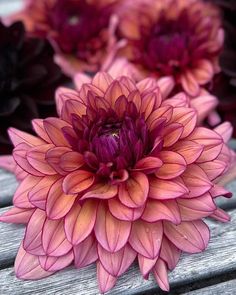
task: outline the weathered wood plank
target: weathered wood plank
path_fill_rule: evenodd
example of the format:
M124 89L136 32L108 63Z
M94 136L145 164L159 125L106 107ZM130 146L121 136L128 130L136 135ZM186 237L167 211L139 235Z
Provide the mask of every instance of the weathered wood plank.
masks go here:
M0 17L4 17L9 15L10 14L14 13L22 8L23 4L23 1L21 0L9 0L11 1L5 0L1 0L0 3Z
M185 295L214 295L221 294L228 295L232 295L236 294L236 280L229 280L231 281L224 282L216 285L208 286L208 287L197 290L192 291L182 294Z
M183 255L179 264L175 270L170 275L170 282L172 287L201 280L222 274L227 271L236 270L236 210L231 210L230 212L232 219L231 223L221 224L208 220L206 221L211 229L212 237L208 249L203 253L192 255ZM98 293L97 288L95 267L93 265L80 270L69 268L39 282L25 281L23 282L16 279L12 268L2 269L0 272L0 294L8 295L13 294L44 294L47 289L47 295L54 294L89 294L93 295ZM144 281L138 273L137 266L133 266L130 270L119 279L116 286L109 294L134 294L138 292L142 292L156 288L155 280L151 277L149 281ZM13 260L23 234L21 227L18 231L16 226L5 224L0 224L0 264L6 264L8 260Z
M0 170L0 207L7 206L5 205L10 205L12 200L12 197L18 185L18 184L13 174L8 172L4 170Z

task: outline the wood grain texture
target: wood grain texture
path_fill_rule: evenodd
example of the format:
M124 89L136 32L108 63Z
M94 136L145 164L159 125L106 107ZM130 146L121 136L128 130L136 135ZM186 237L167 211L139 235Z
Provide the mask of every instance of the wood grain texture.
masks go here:
M18 185L18 184L13 174L9 173L4 170L0 170L0 207L3 207L7 205L11 204L12 198L16 189Z
M179 264L173 272L169 275L172 288L181 285L220 275L227 271L236 271L236 210L231 210L230 213L232 220L230 223L224 224L207 220L207 222L211 230L212 237L207 250L203 253L192 255L183 255ZM53 294L78 294L82 295L89 294L93 295L98 293L95 266L93 265L80 270L77 270L73 268L69 268L41 281L22 281L15 279L13 268L8 268L0 270L0 294L8 295L13 294L44 294L46 289L48 295ZM13 261L23 235L23 231L22 227L6 224L0 224L0 265L6 265L8 261ZM109 294L125 294L129 295L157 288L154 279L151 277L149 281L144 281L140 275L136 265L134 265L130 270L119 279L116 286ZM4 211L4 209L0 209L0 213Z
M0 16L3 17L7 16L13 13L14 13L19 10L23 7L23 1L21 0L0 0Z
M206 287L201 289L188 292L183 294L184 295L216 295L221 294L228 295L232 295L236 294L236 280L232 280L225 282L215 285Z

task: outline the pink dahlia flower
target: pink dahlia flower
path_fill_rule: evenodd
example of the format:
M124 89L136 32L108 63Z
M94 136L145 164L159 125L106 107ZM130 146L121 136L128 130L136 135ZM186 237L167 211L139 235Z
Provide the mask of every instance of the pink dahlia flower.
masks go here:
M201 85L204 85L210 81L215 73L219 72L218 58L222 45L224 37L218 10L212 5L201 0L165 0L161 1L149 0L140 0L136 1L127 1L120 13L120 17L118 34L119 38L124 38L127 42L127 46L122 50L120 54L126 57L136 68L139 72L140 79L147 76L161 77L164 76L171 76L175 79L176 83L190 95L195 96L199 95Z
M34 35L41 37L47 37L52 43L57 53L56 58L57 63L63 68L66 74L73 75L76 71L80 70L96 72L101 68L101 66L115 46L113 35L114 28L116 24L116 20L112 16L115 10L116 5L121 0L42 0L38 1L32 0L25 0L25 10L10 17L10 20L15 19L19 19L23 20L28 31Z
M181 95L164 100L168 92L165 84L150 78L137 83L125 76L115 79L105 73L98 73L91 81L87 78L77 82L78 91L63 88L57 91L57 102L59 118L35 119L33 124L37 137L14 129L8 130L15 147L13 154L16 164L27 173L14 195L14 207L0 217L2 222L27 223L25 235L16 258L15 267L16 276L21 279L38 279L48 276L73 263L77 269L96 262L99 287L101 292L106 292L114 286L118 277L126 271L137 257L143 278L148 279L149 273L153 273L160 287L164 290L169 290L167 271L176 268L181 252L194 253L202 252L207 246L210 235L209 230L202 218L210 216L224 222L230 219L228 215L216 206L214 201L217 196L230 196L230 193L218 184L219 176L223 174L230 164L231 152L226 144L231 135L232 129L229 123L225 123L214 130L196 126L197 120L197 113L195 109L188 107Z

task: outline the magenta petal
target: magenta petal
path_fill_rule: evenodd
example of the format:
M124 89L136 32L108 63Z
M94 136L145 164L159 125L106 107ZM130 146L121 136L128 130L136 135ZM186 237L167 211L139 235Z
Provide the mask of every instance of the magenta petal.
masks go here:
M200 220L189 222L183 222L179 225L174 225L169 222L164 222L164 232L167 237L176 247L185 252L192 253L198 253L204 251L207 246L209 241L210 235L209 229L204 222Z
M128 244L118 251L114 253L109 252L105 250L102 246L98 245L98 251L99 259L101 263L108 273L115 277L119 276L125 272L133 262L135 259L137 254L136 253Z
M46 219L46 220L43 227L42 234L42 244L46 255L51 256L61 256L66 254L71 250L72 246L67 239L65 234L64 227L64 222L61 218L61 220L54 220Z
M155 266L153 270L154 276L160 288L164 291L169 291L169 287L168 276L166 263L161 259L158 259Z
M169 269L172 270L175 268L179 260L181 253L181 251L172 243L164 236L162 242L160 257L166 262Z
M148 279L149 274L153 268L158 258L157 257L153 259L150 259L143 256L139 254L138 257L139 267L141 272L144 279Z
M44 248L43 250L42 243L42 231L43 227L46 217L45 212L39 209L36 209L34 213L32 215L27 226L24 239L23 244L24 249L29 253L35 255L45 255Z
M181 221L181 217L177 202L174 200L161 201L155 200L148 200L145 209L142 215L142 219L148 222L154 222L162 220L168 220L174 223L175 224L179 224Z
M11 209L4 213L0 216L0 220L1 222L10 223L22 224L26 224L28 223L30 219L32 214L34 213L35 209L23 209L15 207L11 208Z
M119 220L112 216L108 209L101 202L97 213L98 218L96 220L95 227L94 229L96 237L98 241L104 249L110 252L115 252L119 250L124 247L125 243L126 244L130 234L131 227L131 223L127 221L123 221Z
M38 257L31 254L27 253L21 245L17 254L14 267L15 269L16 277L20 279L28 280L32 280L41 279L49 276L53 274L53 272L49 272L44 270L40 265Z
M93 200L86 200L81 207L80 207L78 203L74 205L70 212L69 212L65 218L65 227L66 235L68 239L73 245L77 245L87 238L90 234L94 227L95 222L96 220L97 206L97 202Z
M104 268L100 262L98 262L97 265L97 276L99 287L99 289L102 294L107 292L114 287L115 283L116 285L117 278L108 273Z
M90 172L83 170L79 170L71 173L66 176L63 183L63 189L66 194L77 194L87 189L93 184L94 180L94 175Z
M42 268L47 271L54 272L63 269L71 264L74 258L73 251L71 251L66 254L62 256L58 257L48 256L39 256L39 261Z
M133 249L140 254L147 258L152 259L156 258L159 254L160 249L162 240L163 233L163 229L162 222L149 223L147 222L138 220L133 223L131 233L129 238L129 242Z
M126 182L121 184L119 188L119 198L121 202L122 203L126 206L131 208L135 208L140 207L144 204L147 198L149 189L149 183L148 179L146 175L140 172L133 172L130 177Z
M94 262L98 259L97 247L97 243L96 240L93 235L89 235L84 241L74 247L74 257L75 261L74 261L76 269L77 268L81 268L86 266Z

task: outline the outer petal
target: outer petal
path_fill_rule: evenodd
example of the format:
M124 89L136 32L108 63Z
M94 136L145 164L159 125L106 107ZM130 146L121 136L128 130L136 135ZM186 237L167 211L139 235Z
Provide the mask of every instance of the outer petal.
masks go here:
M152 259L156 258L159 254L160 249L162 240L163 232L162 222L160 222L150 223L138 220L133 223L131 233L129 238L129 242L133 249L140 254L147 258Z
M11 140L14 145L15 146L20 145L18 144L24 143L32 147L33 146L35 146L45 144L45 143L46 142L41 139L27 133L16 129L14 128L10 128L8 131L9 136Z
M118 278L114 277L107 272L104 268L100 262L98 262L97 265L97 276L99 287L99 289L101 293L105 293L109 291L109 290L113 288L116 283L117 279Z
M93 174L87 171L83 170L79 170L71 173L66 176L63 182L63 189L66 194L77 194L89 188L93 183L95 178Z
M63 155L62 156L60 160L60 166L64 171L69 172L73 171L80 168L84 163L84 157L79 153L73 151L69 151L71 152L68 152Z
M48 143L51 143L51 141L46 132L43 125L43 119L34 119L33 121L32 119L32 124L34 129L38 136L40 136L42 140L43 140Z
M116 185L109 184L105 183L100 183L91 187L89 191L83 195L80 199L81 200L92 198L106 200L104 199L109 199L114 197L117 195L118 189Z
M75 200L77 196L75 195L68 195L64 193L62 189L63 179L60 179L54 183L53 184L50 189L48 193L46 204L46 212L48 217L52 219L59 219L65 216L69 211L73 205Z
M164 222L164 232L167 237L176 247L185 252L192 253L197 253L202 252L206 248L209 241L210 235L208 227L206 226L204 222L200 220L189 222L183 222L179 225L174 225L169 222Z
M100 202L99 208L97 214L98 217L95 224L95 229L94 227L96 237L98 241L104 249L110 252L115 252L120 250L126 244L130 234L131 227L131 223L126 221L122 221L117 219L112 216L107 208L101 203Z
M73 253L71 250L70 252L65 255L59 257L47 256L39 256L39 261L42 268L47 271L54 272L63 269L71 264L74 258Z
M98 259L97 248L97 244L96 240L93 235L89 235L84 241L74 247L74 251L75 267L77 268L81 268L86 266L94 262Z
M129 178L126 182L126 183L120 185L119 190L119 198L122 203L126 206L131 208L135 208L140 207L144 204L147 198L149 189L149 182L147 177L145 174L138 172L134 172L131 174L131 178Z
M125 272L133 262L135 259L137 254L136 253L128 244L118 251L114 253L109 252L105 250L102 246L98 245L98 251L99 259L101 263L108 273L115 277L119 276Z
M138 257L139 267L141 272L144 279L148 279L149 274L150 272L153 268L156 263L156 262L158 258L150 259L143 256L139 254Z
M169 291L169 287L168 276L166 263L160 258L157 261L155 266L153 270L154 276L158 284L161 289L168 292Z
M159 86L163 99L166 99L173 89L175 85L175 82L173 78L169 76L170 77L163 77L159 79L158 78L157 85Z
M99 72L94 76L92 80L92 84L103 91L105 93L113 81L113 79L108 73L104 72Z
M27 280L27 279L34 280L44 278L53 274L53 272L49 272L44 270L40 265L38 258L38 256L35 256L31 254L27 253L21 245L17 254L14 267L15 269L16 277L20 279L24 279Z
M188 165L194 163L200 156L203 151L204 147L204 146L192 141L191 141L186 140L178 142L171 148L172 151L177 153L184 157L185 160Z
M217 208L214 212L214 213L210 215L210 217L215 219L221 222L229 222L231 218L229 214L223 210L219 208Z
M229 143L227 142L231 139L233 131L233 127L232 127L231 123L227 122L225 122L221 124L214 129L214 131L218 133L220 135L221 135L225 143Z
M199 94L200 90L200 88L197 82L197 81L193 75L189 70L188 72L187 72L181 76L181 83L183 88L187 93L193 97L195 97Z
M93 200L86 200L86 201L81 207L77 204L74 205L74 206L69 213L65 218L65 227L66 235L68 239L73 245L77 245L86 239L90 234L94 227L95 221L96 221L97 207L97 202Z
M163 129L163 134L164 143L164 147L169 147L176 143L179 140L183 133L184 129L183 125L178 123L171 123Z
M160 257L166 262L169 269L172 270L175 268L179 260L181 253L181 251L172 243L164 236L162 242Z
M60 165L61 157L66 153L71 151L71 149L67 147L54 147L47 151L45 158L49 165L58 173L62 175L66 175L67 173Z
M32 214L34 213L35 209L22 209L14 207L4 213L0 216L0 220L1 222L10 223L14 223L19 224L24 223L22 224L28 223L30 219Z

